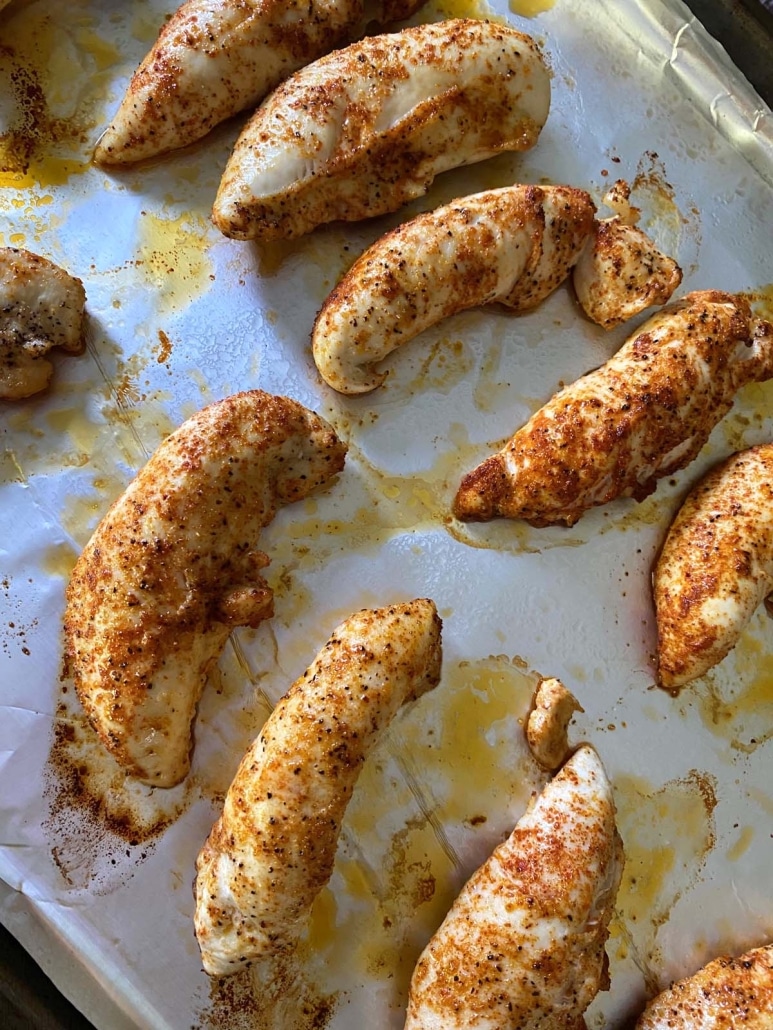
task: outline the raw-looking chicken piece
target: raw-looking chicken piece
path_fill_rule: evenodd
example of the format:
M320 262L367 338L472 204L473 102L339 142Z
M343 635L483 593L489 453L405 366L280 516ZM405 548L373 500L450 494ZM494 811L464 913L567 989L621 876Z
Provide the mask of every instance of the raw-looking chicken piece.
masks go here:
M548 785L508 838L468 881L440 927L419 958L410 986L406 1030L580 1030L584 1025L583 1014L599 990L608 988L606 940L623 866L623 849L616 827L612 789L597 753L583 744Z
M503 24L466 19L453 19L370 37L316 61L287 79L267 98L245 127L226 167L214 205L213 220L225 235L239 239L270 239L298 237L329 221L362 219L389 212L424 194L438 173L509 151L526 150L535 144L549 111L551 80L541 52L533 39Z
M46 356L54 346L72 354L82 353L85 347L85 292L82 282L47 259L25 250L0 247L0 398L23 399L49 386L54 367Z
M233 395L198 412L166 439L105 516L75 566L68 586L65 616L65 673L73 677L80 701L102 741L129 774L152 786L167 787L179 783L189 770L193 718L207 676L235 626L255 626L272 615L272 592L259 573L269 559L255 547L261 529L272 520L278 507L300 499L335 475L344 466L345 448L327 422L295 401L256 390Z
M527 721L526 730L527 741L531 752L536 761L544 768L551 771L558 769L566 760L570 753L568 738L568 727L574 714L584 710L572 693L557 678L544 678L539 683Z
M747 299L720 291L697 291L653 315L606 364L559 391L497 452L464 477L452 505L455 516L466 521L483 521L498 517L523 519L538 527L554 523L574 524L587 509L621 497L646 498L655 488L658 480L686 466L698 454L714 427L732 406L736 391L744 384L773 377L773 324L753 316Z
M312 335L313 358L324 381L343 394L370 392L381 384L388 373L376 371L375 365L396 349L445 317L474 306L497 302L519 313L535 307L566 279L593 230L595 207L587 192L567 186L534 186L518 185L472 195L421 215L383 236L358 259L329 296L317 318Z
M773 1025L773 944L749 951L737 958L721 957L713 960L693 976L679 981L650 1002L636 1024L636 1030L769 1030Z
M768 443L735 454L711 470L689 493L671 526L655 568L653 582L658 638L658 680L663 687L673 689L683 686L720 662L734 646L757 608L773 591L773 444Z
M116 114L96 145L94 159L101 165L127 164L151 158L187 145L205 136L214 126L242 110L253 109L281 81L302 66L362 35L370 18L385 23L410 16L425 0L385 0L380 9L366 11L363 0L187 0L164 25L155 43L134 74Z
M441 667L441 623L432 600L420 599L357 613L338 626L311 666L279 702L240 765L226 796L223 810L197 859L195 928L205 970L213 976L233 973L251 961L291 951L303 930L314 899L331 876L342 819L365 759L399 708L437 685Z
M618 180L604 198L604 203L618 211L615 216L595 222L593 235L573 269L573 284L579 303L589 318L606 329L611 329L637 315L648 307L667 303L682 281L682 272L677 263L659 249L651 238L635 225L640 213L629 203L630 187L624 180Z

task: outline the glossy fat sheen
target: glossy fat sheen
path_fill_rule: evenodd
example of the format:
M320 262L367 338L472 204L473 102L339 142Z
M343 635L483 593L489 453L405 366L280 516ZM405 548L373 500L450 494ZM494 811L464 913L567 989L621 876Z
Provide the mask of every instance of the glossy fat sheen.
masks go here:
M668 688L680 687L702 674L722 660L735 645L759 604L773 591L773 444L764 444L739 453L726 460L706 475L686 498L669 531L654 572L653 582L658 634L658 674L661 685Z
M541 187L520 185L489 191L458 200L418 217L385 235L360 257L327 299L315 323L312 338L314 359L324 381L344 394L365 393L378 387L388 373L375 371L375 365L398 347L406 343L428 327L457 312L496 301L515 311L526 311L536 306L565 280L593 230L595 207L587 192L565 186Z
M622 847L616 829L612 790L596 752L585 745L574 754L516 826L511 836L468 881L443 923L419 959L411 982L406 1030L573 1030L582 1026L582 1015L599 990L607 987L605 944L622 871Z
M300 67L363 33L366 24L364 0L227 0L187 0L162 27L158 39L133 76L116 115L96 145L95 160L102 165L126 164L154 157L201 139L217 124L242 110L254 108L272 88ZM409 16L424 0L397 1L383 5L383 21Z
M0 248L0 398L21 399L38 392L49 384L54 368L45 355L55 346L69 353L81 353L85 346L85 292L82 282L49 260L29 251L13 248Z
M195 927L206 972L216 976L235 972L247 962L294 947L314 899L331 875L342 818L366 757L399 708L438 684L441 662L441 624L432 601L423 599L357 613L339 626L311 666L280 701L242 761L226 796L223 810L199 856L197 866Z
M534 145L547 116L550 99L549 75L540 51L531 38L501 24L465 19L453 19L368 38L316 61L280 85L253 116L237 142L222 179L213 210L213 221L226 235L241 239L295 238L331 220L355 220L386 213L423 194L438 173L510 150L524 150Z
M521 518L537 526L555 523L574 524L587 509L621 497L645 498L656 488L657 480L686 466L698 454L713 428L731 407L737 390L744 384L773 377L773 325L753 317L745 298L718 291L700 291L689 295L650 318L607 363L560 391L521 428L502 449L464 477L454 502L454 514L462 520L486 520L496 517Z
M618 217L597 222L591 239L579 259L573 271L573 283L578 300L586 315L593 321L607 329L611 329L637 315L648 307L667 303L682 281L682 271L674 260L661 252L655 244L640 228L623 223Z
M181 426L160 447L105 516L75 566L68 586L65 619L65 669L74 679L79 698L103 742L128 773L154 786L171 786L181 781L189 770L192 720L208 672L219 656L233 626L255 626L272 614L271 592L259 574L268 559L255 547L261 528L270 522L279 506L301 499L342 469L346 449L325 421L293 400L256 391L235 394L200 411Z
M773 946L769 945L752 950L738 958L724 957L715 959L693 976L678 982L651 1002L636 1024L636 1030L768 1030L773 1024Z

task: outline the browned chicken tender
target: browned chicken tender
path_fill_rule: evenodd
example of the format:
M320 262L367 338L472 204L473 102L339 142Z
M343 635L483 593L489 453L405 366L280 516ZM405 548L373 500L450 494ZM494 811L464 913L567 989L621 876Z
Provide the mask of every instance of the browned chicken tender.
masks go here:
M190 762L192 723L208 671L217 660L233 627L255 626L273 614L271 591L259 573L269 560L256 546L260 530L272 520L279 506L297 501L341 471L346 449L326 421L293 400L254 390L230 396L201 410L167 438L104 517L73 569L67 591L65 617L65 671L74 678L77 694L101 740L128 773L153 786L171 787L186 777Z
M686 466L699 453L714 427L728 411L740 386L773 377L773 325L753 315L747 299L720 291L697 291L661 311L648 320L607 363L556 393L501 449L464 477L453 502L453 512L461 520L482 521L498 517L523 519L538 527L555 523L574 524L588 508L628 495L640 501L654 491L658 480Z

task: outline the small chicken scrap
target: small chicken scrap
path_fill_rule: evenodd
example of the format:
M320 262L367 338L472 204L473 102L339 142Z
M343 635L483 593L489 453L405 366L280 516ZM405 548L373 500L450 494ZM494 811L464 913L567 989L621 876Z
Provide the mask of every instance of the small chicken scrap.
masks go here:
M570 753L568 738L568 728L574 713L585 711L573 694L557 678L543 678L538 685L527 721L526 730L527 741L531 752L538 764L550 771L555 771L566 761Z
M97 143L94 158L100 165L124 165L155 157L202 139L215 125L246 109L254 109L270 90L298 68L362 35L369 20L385 23L409 17L425 0L387 0L366 12L363 0L186 0L164 25L153 47L134 74L114 118Z
M616 828L612 789L596 751L586 744L579 748L546 787L506 840L469 880L419 959L411 981L405 1030L536 1030L544 1027L583 1028L583 1014L600 989L608 989L606 940L623 866L622 844Z
M720 957L710 962L693 976L677 982L650 1002L636 1024L635 1030L769 1030L773 1023L773 944L749 951L739 957Z
M649 236L635 225L640 213L630 202L631 188L624 180L618 180L604 198L604 203L617 212L613 217L596 221L592 238L584 249L573 271L573 283L577 298L586 315L593 321L609 330L637 315L648 307L667 303L682 281L682 272L676 261L661 251Z
M259 573L269 559L255 547L260 530L272 520L278 507L301 499L342 470L346 448L324 420L295 401L254 390L230 396L201 410L166 439L103 519L75 565L67 588L65 617L65 674L73 677L79 699L99 737L127 773L152 786L169 787L181 782L189 770L193 718L206 678L234 626L255 626L272 615L272 592Z
M732 406L736 391L745 384L773 377L773 324L755 317L746 298L720 291L697 291L653 315L606 364L561 390L518 431L503 448L464 477L453 502L453 513L463 521L484 521L497 517L520 518L538 527L560 522L572 526L588 508L622 497L646 498L656 487L658 480L686 466L700 451L714 427Z
M43 257L25 250L13 248L0 248L0 398L23 399L43 390L49 385L53 372L53 365L45 355L55 346L71 354L81 354L85 347L85 291L81 280L70 275L60 267Z
M658 680L663 687L674 690L695 679L720 662L735 645L758 606L773 592L773 442L736 453L715 467L688 494L670 528L654 571L653 586L658 636Z
M452 19L367 38L315 61L278 86L255 113L237 141L222 178L213 209L213 222L230 238L263 240L298 237L334 220L353 221L387 213L424 194L437 174L505 151L523 151L535 145L550 108L550 76L535 40L503 24L469 19Z
M388 373L376 371L375 364L428 327L457 312L488 303L499 303L519 313L534 308L566 279L592 232L595 207L588 193L566 186L533 186L517 185L469 196L418 217L386 234L360 257L329 296L317 318L312 335L313 358L324 381L343 394L370 392L381 384Z
M252 961L294 950L315 898L331 877L342 820L365 759L399 708L438 685L441 667L441 623L432 600L420 599L357 613L338 626L316 659L279 702L243 759L226 796L223 810L197 859L195 927L205 970L211 975L229 975Z

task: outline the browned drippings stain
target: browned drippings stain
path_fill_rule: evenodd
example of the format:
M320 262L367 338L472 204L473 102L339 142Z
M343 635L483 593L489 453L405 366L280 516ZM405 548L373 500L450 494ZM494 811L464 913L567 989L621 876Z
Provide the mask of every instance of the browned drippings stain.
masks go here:
M158 363L164 363L168 362L172 354L172 342L167 334L162 329L158 329L158 336L160 346L156 355L156 359Z
M658 942L659 929L666 924L677 901L698 881L707 856L716 843L714 813L717 803L715 778L707 773L692 769L687 775L656 787L641 778L623 774L616 776L614 784L619 828L625 848L625 864L611 937L618 942L619 957L630 955L644 977L649 993L655 993L662 988L659 977L663 964Z
M95 893L112 889L114 876L119 869L123 879L138 864L144 860L168 826L176 821L192 800L192 791L186 787L167 792L153 791L130 780L100 743L67 688L55 716L53 739L44 775L45 781L44 799L47 804L48 815L43 825L53 859L69 886L77 889L88 888Z

